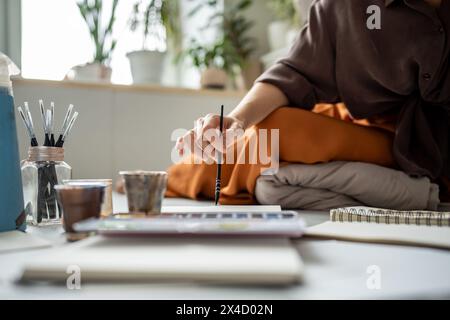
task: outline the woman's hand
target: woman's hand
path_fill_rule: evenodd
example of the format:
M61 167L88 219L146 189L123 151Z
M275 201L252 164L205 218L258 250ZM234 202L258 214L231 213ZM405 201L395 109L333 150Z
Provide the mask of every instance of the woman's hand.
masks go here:
M239 136L243 135L244 130L260 122L272 112L279 107L288 105L289 101L283 92L275 86L265 83L256 83L250 90L235 109L224 119L223 135L220 135L220 115L210 114L197 120L194 128L189 131L177 140L176 147L180 156L183 156L186 150L193 153L195 148L202 150L202 156L203 160L216 159L217 150L225 154L227 149Z
M228 116L224 116L223 123L223 131L220 135L220 115L214 114L209 114L198 119L195 124L194 128L190 130L176 141L176 147L180 156L185 154L186 150L192 153L196 147L202 150L202 157L205 161L208 158L216 158L217 152L226 153L227 146L229 146L234 142L236 138L242 135L244 131L244 122L234 117Z

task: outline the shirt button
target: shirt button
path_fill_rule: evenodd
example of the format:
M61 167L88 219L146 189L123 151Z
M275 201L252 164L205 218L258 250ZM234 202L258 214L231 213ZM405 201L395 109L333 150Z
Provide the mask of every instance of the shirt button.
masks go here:
M428 73L424 73L422 76L423 79L428 81L429 80L431 79L431 75Z

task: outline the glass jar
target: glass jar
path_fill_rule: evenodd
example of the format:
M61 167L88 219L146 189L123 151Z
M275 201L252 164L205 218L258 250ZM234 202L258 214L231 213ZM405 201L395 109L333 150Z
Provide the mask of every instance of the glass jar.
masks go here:
M58 184L62 184L63 180L71 179L72 169L68 164L64 162L64 149L56 147L46 147L41 146L37 147L30 147L28 153L28 159L22 161L21 166L22 180L25 210L27 215L27 222L33 225L39 225L60 224L61 220L62 212L58 204L55 191L54 186Z

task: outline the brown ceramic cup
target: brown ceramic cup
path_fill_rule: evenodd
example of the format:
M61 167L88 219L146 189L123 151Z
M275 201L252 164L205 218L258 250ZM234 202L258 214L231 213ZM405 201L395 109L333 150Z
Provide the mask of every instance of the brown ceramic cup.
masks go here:
M68 185L58 185L54 187L57 193L58 202L63 212L63 227L67 234L69 241L72 235L77 234L73 228L73 225L77 222L91 218L99 218L104 195L105 185L93 185L84 185L80 186Z
M95 185L104 185L105 187L104 195L101 210L101 217L106 217L110 216L113 212L112 186L112 179L71 179L69 180L63 180L64 185L84 186Z
M167 185L167 173L162 171L121 171L120 173L124 180L124 185L128 203L129 212L132 213L159 214L161 211L162 200L163 200Z

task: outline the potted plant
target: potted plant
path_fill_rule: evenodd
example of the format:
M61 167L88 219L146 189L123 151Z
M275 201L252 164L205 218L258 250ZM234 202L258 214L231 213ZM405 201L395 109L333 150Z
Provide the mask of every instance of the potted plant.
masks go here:
M77 66L72 69L74 73L73 77L75 80L86 81L103 81L110 82L112 70L109 66L112 54L116 46L117 41L112 36L115 20L115 16L118 0L113 0L111 13L107 21L106 27L101 26L101 20L104 16L103 4L102 0L84 0L77 3L79 10L89 29L90 35L95 47L94 57L92 62L82 65Z
M222 39L210 46L205 46L200 44L195 40L191 40L191 42L184 54L192 60L192 64L201 72L201 76L200 83L202 88L217 89L223 89L226 87L228 80L228 74L231 73L231 66L233 63L230 58L231 56L226 53L228 47L226 42Z
M179 4L178 0L139 0L134 4L132 15L130 21L130 29L134 32L138 31L142 33L142 45L141 49L128 53L127 56L129 60L134 83L160 83L163 71L164 60L168 49L176 53L180 49L181 37L179 13Z
M284 48L290 44L297 33L296 27L299 26L298 10L298 6L293 3L299 0L269 0L268 4L274 15L276 20L272 22L268 25L268 42L272 52Z
M208 22L202 29L215 28L222 34L217 42L211 46L201 47L194 41L187 54L192 57L198 53L208 61L213 62L204 64L201 70L201 83L203 87L207 86L211 87L210 80L215 74L218 78L220 68L222 73L221 81L225 81L223 75L226 74L231 81L233 87L244 87L242 76L250 59L251 54L255 51L255 39L247 35L253 23L244 17L243 12L250 7L253 2L252 0L242 0L235 2L230 6L223 10L217 8L218 2L215 0L205 0L193 9L189 15L192 16L205 5L212 6L217 9L212 15L209 19ZM195 65L197 66L195 59L193 59ZM214 83L212 87L217 87Z

